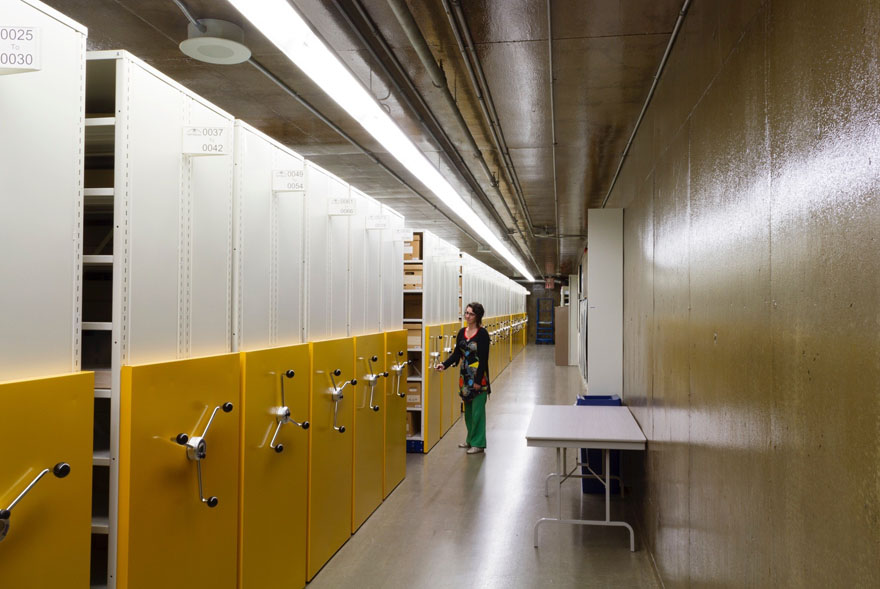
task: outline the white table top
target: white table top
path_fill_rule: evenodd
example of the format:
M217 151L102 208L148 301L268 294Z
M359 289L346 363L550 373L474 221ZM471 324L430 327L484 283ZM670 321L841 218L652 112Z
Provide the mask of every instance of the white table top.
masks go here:
M550 447L599 448L629 450L644 450L646 439L628 407L618 406L536 405L533 410L532 417L526 433L527 446Z

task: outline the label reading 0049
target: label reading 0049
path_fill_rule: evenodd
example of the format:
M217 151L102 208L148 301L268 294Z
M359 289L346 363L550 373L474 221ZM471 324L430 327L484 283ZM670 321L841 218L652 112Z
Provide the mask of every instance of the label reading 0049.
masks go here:
M305 190L304 177L304 168L297 169L281 169L272 171L272 189L276 192L301 192Z
M230 146L231 132L229 127L195 126L185 126L183 129L183 153L187 155L196 155L200 156L215 155L231 155L231 150Z
M40 29L35 27L0 25L0 74L7 74L24 72L37 71L41 69L41 56Z

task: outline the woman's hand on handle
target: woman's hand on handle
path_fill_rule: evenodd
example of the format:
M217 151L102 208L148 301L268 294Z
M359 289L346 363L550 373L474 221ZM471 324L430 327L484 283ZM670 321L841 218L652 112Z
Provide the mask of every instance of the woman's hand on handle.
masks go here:
M439 363L435 365L435 370L439 371L443 371L445 368L445 367L443 363Z

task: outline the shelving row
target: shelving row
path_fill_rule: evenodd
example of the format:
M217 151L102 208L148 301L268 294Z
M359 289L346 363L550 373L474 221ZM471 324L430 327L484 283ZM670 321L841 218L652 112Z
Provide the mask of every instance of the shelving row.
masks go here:
M440 239L428 231L415 232L405 249L421 253L422 260L404 260L404 326L407 330L409 362L418 375L411 377L407 384L407 447L410 452L428 452L461 416L462 406L459 396L459 379L457 370L437 372L433 366L451 354L462 323L464 307L470 302L480 301L489 313L500 313L484 319L484 324L491 333L493 344L490 358L491 380L507 366L514 355L514 340L521 341L516 347L517 354L525 344L524 331L526 289ZM415 286L421 286L421 292L413 292ZM517 337L512 336L516 328Z
M251 500L279 513L297 509L284 502L307 482L334 491L350 509L345 527L349 535L404 475L406 350L403 326L403 217L212 105L124 51L85 52L86 29L34 0L12 0L3 16L27 34L37 34L38 66L0 76L0 124L4 130L0 170L10 190L2 193L0 247L21 255L0 257L0 269L16 279L15 288L0 289L0 397L12 426L0 429L0 445L17 448L0 473L0 503L11 502L28 473L64 462L72 474L38 483L52 495L24 499L12 520L65 505L64 525L10 527L0 558L4 576L14 586L179 586L207 581L211 562L244 570L235 558L236 526L217 536L215 524L237 513L235 496L246 513L248 489L287 489L272 496L250 491ZM258 479L237 467L256 448L276 461L304 455L303 468L333 463L290 480ZM285 534L309 543L309 579L344 539L338 528L333 539L285 527ZM268 450L266 432L306 414L314 427L291 436L284 454ZM205 464L206 490L225 476L243 482L212 510L199 501L201 465ZM177 433L198 439L215 407L232 404L233 418L221 411L211 423L211 457L199 457L199 446L179 448ZM200 550L179 567L185 549L149 535L160 527L166 537L188 537ZM341 508L309 504L310 519L323 530ZM335 400L334 369L362 382ZM45 443L21 445L14 441L36 428L52 430ZM325 424L335 411L351 417L345 434ZM253 534L283 544L274 525L260 524ZM327 346L344 350L320 365L320 350ZM43 396L42 410L28 404L23 391ZM252 538L248 554L273 552ZM288 404L282 402L287 369L297 374L287 385ZM260 365L262 353L280 355L271 366ZM236 583L236 574L216 580L217 587ZM37 566L51 556L56 567Z

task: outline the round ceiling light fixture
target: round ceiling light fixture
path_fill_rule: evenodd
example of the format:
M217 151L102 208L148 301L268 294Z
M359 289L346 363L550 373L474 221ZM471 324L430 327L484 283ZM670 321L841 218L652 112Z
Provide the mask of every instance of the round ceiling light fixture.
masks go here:
M202 32L193 24L188 24L188 38L180 43L179 48L186 55L200 61L213 64L228 65L237 64L247 61L251 55L250 49L244 45L244 34L242 28L231 22L214 19L200 19L198 22L206 29Z

